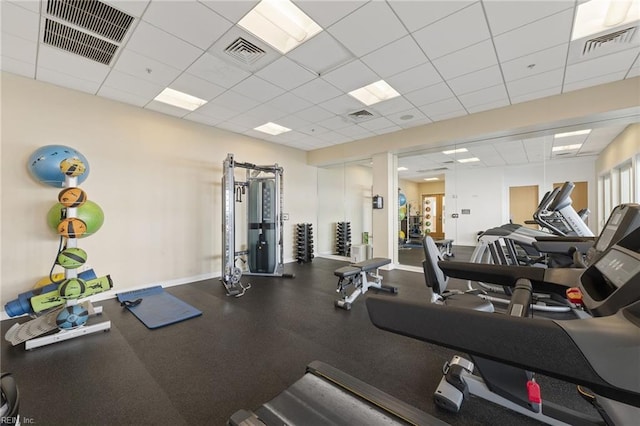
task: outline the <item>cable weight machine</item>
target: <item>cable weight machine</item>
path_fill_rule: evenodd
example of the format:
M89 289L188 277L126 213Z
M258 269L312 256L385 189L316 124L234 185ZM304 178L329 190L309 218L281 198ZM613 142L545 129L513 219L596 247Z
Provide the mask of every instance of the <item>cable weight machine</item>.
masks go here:
M294 278L293 274L284 274L283 221L282 209L283 203L283 168L276 164L267 166L236 162L232 153L228 155L223 164L222 191L222 228L223 236L222 275L221 280L229 296L241 297L251 285L243 285L241 281L242 274ZM236 251L236 203L242 202L245 195L247 203L247 250ZM236 181L234 172L236 168L246 169L246 181ZM249 270L244 270L235 263L240 259Z

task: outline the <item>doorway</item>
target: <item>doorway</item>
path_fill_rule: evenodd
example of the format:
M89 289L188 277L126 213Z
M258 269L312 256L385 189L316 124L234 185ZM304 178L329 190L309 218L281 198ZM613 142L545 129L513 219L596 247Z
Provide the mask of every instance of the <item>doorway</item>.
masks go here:
M529 186L523 186L509 187L509 218L512 223L523 225L537 230L538 226L534 224L527 224L527 221L533 221L533 215L537 208L539 203L539 189L538 185L531 185Z

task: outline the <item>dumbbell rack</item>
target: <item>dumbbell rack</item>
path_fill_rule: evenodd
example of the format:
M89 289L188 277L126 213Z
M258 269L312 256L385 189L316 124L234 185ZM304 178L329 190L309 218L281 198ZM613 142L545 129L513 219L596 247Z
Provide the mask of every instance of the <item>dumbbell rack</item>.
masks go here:
M350 222L338 222L336 227L337 249L337 255L350 257L351 241L351 226Z
M298 263L307 263L311 262L314 256L313 253L314 249L313 242L313 233L312 224L308 223L296 224L296 244L295 242L296 250L296 259Z

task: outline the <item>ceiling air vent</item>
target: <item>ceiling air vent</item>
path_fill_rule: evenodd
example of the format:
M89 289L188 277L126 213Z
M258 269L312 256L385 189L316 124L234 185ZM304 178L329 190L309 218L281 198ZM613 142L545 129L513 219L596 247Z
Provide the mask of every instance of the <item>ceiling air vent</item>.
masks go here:
M122 42L126 33L134 19L133 17L97 0L48 0L46 10L47 14L51 16L70 23L80 28L88 30L96 34L118 43Z
M354 112L347 114L351 117L356 119L360 119L364 118L373 117L373 114L370 112L366 110L361 110L359 111Z
M582 56L590 54L606 46L626 44L630 44L637 27L630 27L625 29L617 31L590 39L585 42L582 52Z
M225 53L246 65L251 65L263 57L266 53L264 50L241 37L239 37L229 45L224 51Z
M75 29L46 18L44 34L44 43L67 51L103 64L108 65L116 52L118 45Z
M432 172L449 170L448 167L438 167L440 168L429 169L417 170L416 173L425 173Z

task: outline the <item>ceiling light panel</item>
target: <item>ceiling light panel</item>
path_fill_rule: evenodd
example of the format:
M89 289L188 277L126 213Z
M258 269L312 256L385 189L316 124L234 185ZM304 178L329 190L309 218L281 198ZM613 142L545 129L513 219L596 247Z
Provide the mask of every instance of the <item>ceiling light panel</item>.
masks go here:
M443 154L447 154L448 155L459 153L468 152L468 149L466 148L458 148L460 149L456 149L450 150L442 151Z
M369 106L385 100L394 98L401 95L387 83L383 79L356 90L349 92L350 95L366 105Z
M583 135L591 133L591 129L585 129L583 130L560 133L554 135L554 138L559 138L575 136Z
M580 149L582 146L582 144L570 144L572 145L557 146L552 148L552 152L558 152L576 150Z
M292 130L290 129L272 122L269 122L255 128L253 129L257 131L258 131L272 135L278 135Z
M461 163L479 162L480 161L479 158L475 157L471 157L473 158L468 158L458 159L457 161Z
M237 24L272 46L283 54L288 52L320 32L322 28L291 2L287 0L263 0L243 18Z
M196 97L170 88L165 88L159 95L154 98L154 100L180 108L192 111L207 103L207 101Z
M631 23L640 19L640 2L637 0L591 0L581 4L577 8L576 17L571 40L575 40L590 36L594 34L613 29L613 28Z

